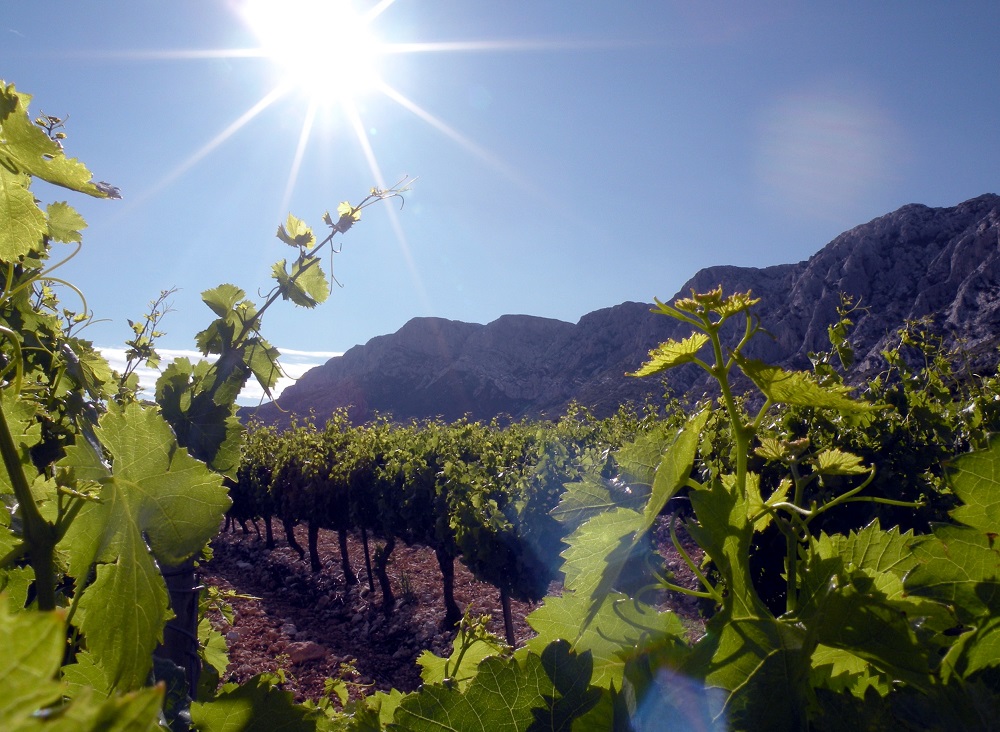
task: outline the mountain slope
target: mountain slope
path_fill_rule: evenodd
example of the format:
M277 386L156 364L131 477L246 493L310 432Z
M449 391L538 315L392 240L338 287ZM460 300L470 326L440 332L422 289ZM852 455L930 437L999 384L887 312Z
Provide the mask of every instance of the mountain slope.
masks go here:
M320 420L338 406L348 406L355 421L370 419L375 413L391 414L396 420L440 416L449 421L465 415L484 420L497 415L523 416L556 415L574 400L607 415L624 402L661 398L663 383L624 376L643 362L649 350L668 338L687 336L687 326L650 312L650 304L628 302L584 315L577 324L525 315L508 315L484 326L435 318L414 318L394 334L378 337L309 372L285 391L278 402L283 412L270 403L252 411L266 421L286 422L290 414L316 413ZM930 316L947 339L979 353L989 353L1000 340L1000 196L987 194L946 209L912 204L843 233L805 262L761 268L720 266L700 270L675 296L708 290L721 284L726 292L750 290L763 299L757 311L771 338L756 339L750 355L793 368L809 368L808 353L828 348L827 326L836 321L841 292L850 295L861 308L852 316L859 374L881 367L879 354L905 321ZM697 368L687 367L671 373L670 388L677 394L699 395L708 385Z

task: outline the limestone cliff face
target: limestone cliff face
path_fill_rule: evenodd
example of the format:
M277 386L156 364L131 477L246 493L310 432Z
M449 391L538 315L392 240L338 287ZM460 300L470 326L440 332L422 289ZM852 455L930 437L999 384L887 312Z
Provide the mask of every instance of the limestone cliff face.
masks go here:
M585 315L577 324L525 315L508 315L484 326L435 318L415 318L394 334L377 337L314 369L282 394L280 405L288 413L306 414L312 409L320 419L338 406L348 406L355 421L369 420L375 413L391 414L396 420L440 416L449 421L465 415L484 421L497 415L522 416L557 415L573 399L605 415L624 402L662 398L664 382L626 377L660 341L689 335L686 326L651 312L649 303L628 302ZM676 295L706 291L721 284L726 292L750 290L763 299L757 310L771 338L763 336L754 341L752 356L793 368L809 368L807 353L828 348L827 326L835 321L841 293L849 294L862 309L853 315L858 376L881 367L880 355L904 321L931 316L942 334L991 359L1000 340L1000 196L984 195L947 209L912 204L845 232L805 262L762 268L719 266L700 270ZM710 386L697 368L685 367L670 374L669 386L675 394L697 396ZM272 405L263 405L257 414L269 422L287 419Z

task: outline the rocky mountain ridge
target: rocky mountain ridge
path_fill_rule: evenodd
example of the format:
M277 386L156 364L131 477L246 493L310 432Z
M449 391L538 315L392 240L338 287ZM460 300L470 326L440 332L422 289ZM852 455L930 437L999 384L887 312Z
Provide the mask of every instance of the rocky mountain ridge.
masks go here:
M662 399L665 387L662 381L627 377L659 342L688 335L688 326L651 312L649 303L627 302L584 315L577 324L527 315L506 315L486 325L426 317L412 319L394 334L377 337L311 370L283 393L278 402L247 411L269 422L287 422L291 415L313 412L320 421L337 407L348 407L353 421L368 421L378 412L400 421L439 416L448 421L467 415L483 421L502 414L516 418L558 415L573 400L603 415L614 411L620 403ZM750 355L791 368L809 368L808 353L829 348L827 327L836 320L842 292L859 304L851 337L858 359L858 377L881 367L881 353L905 322L929 316L946 339L993 360L1000 337L1000 195L986 194L945 209L912 204L843 233L806 261L763 268L719 266L699 270L674 297L706 291L721 284L725 292L750 291L762 299L757 311L770 337L755 338ZM668 383L673 394L699 396L708 385L699 369L689 366L670 372Z

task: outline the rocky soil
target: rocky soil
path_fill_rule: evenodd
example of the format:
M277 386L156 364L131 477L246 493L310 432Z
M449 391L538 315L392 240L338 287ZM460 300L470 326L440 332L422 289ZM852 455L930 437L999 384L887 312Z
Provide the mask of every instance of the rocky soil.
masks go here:
M233 589L238 595L227 600L236 614L231 624L218 612L209 613L214 626L226 635L230 662L224 681L242 682L259 673L281 671L286 679L282 686L299 701L322 698L326 678L344 679L355 697L393 688L409 692L421 684L417 658L426 648L439 655L449 655L456 631L443 626L442 578L433 551L425 547L397 545L388 568L398 606L388 619L383 615L377 581L374 592L369 588L362 543L357 535L349 538L349 556L357 582L348 586L342 571L336 532L321 531L319 546L325 567L316 575L287 544L279 522L274 523L275 549L269 550L253 531L222 532L212 541L213 558L200 569L201 582L224 591ZM459 607L474 615L490 615L489 628L502 639L504 632L498 591L490 585L476 581L461 562L456 562L455 597ZM667 565L679 583L690 584L695 580L667 540L660 545ZM697 606L684 596L665 597L663 602L678 611L696 634L699 624ZM530 603L511 602L518 646L534 634L524 617L534 609ZM299 526L294 533L300 545L306 547L306 528ZM659 540L665 539L666 530L657 531Z

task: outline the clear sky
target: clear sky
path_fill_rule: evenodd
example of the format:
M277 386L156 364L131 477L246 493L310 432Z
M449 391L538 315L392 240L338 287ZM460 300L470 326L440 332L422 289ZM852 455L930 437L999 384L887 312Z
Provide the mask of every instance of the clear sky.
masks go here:
M368 23L342 35L346 22L323 15L331 2L275 1L284 16L268 17L239 0L110 1L102 2L0 0L0 77L35 97L30 110L68 117L66 151L123 191L122 201L100 201L35 184L42 200L69 200L89 220L82 251L60 274L81 287L98 319L86 334L100 346L121 346L134 320L163 288L178 287L162 347L187 350L211 318L198 293L226 281L254 294L268 290L270 265L293 252L273 236L289 210L319 229L323 212L405 175L418 178L403 207L372 207L346 237L333 269L340 283L327 303L311 313L286 304L269 311L263 333L281 350L333 353L395 330L417 315L484 323L511 312L575 321L588 312L624 301L671 297L698 268L719 264L763 266L805 260L841 232L910 202L945 207L1000 188L1000 2L817 2L518 0L355 0L351 5ZM302 67L281 54L275 35L291 17L296 51L321 50ZM353 44L365 33L385 45L373 57ZM322 80L347 96L319 95Z

